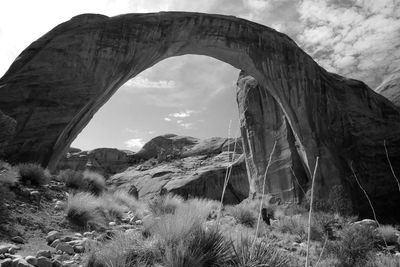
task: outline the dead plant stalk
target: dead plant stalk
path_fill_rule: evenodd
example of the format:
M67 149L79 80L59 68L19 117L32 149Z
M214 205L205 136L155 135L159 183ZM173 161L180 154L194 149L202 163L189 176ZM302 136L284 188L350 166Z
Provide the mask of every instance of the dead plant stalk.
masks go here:
M314 192L314 188L316 172L318 167L319 159L319 157L317 157L316 160L316 162L313 174L312 179L311 193L310 206L308 222L308 230L307 247L306 258L306 262L305 266L308 267L309 265L309 251L310 247L311 229L312 210L313 204Z

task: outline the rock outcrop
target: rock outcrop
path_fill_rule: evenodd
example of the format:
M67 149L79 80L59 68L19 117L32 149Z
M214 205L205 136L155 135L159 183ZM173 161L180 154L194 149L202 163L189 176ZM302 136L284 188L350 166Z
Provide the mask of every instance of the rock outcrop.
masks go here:
M161 194L170 193L178 194L185 198L190 197L196 197L220 200L221 198L226 171L233 158L233 153L224 152L220 154L211 156L193 156L182 158L176 158L171 161L167 161L159 163L155 160L150 160L128 169L109 178L108 183L112 188L129 190L133 187L137 189L139 198L141 199L152 198ZM224 202L228 204L236 204L248 197L249 189L245 162L243 156L237 154L234 161L229 182L224 199Z
M375 90L378 93L384 96L392 102L398 107L400 108L400 68L398 68L398 69L389 75L384 80Z
M340 184L351 190L357 211L364 215L370 215L370 208L361 191L355 183L350 166L352 166L374 203L379 216L400 218L399 214L393 216L393 211L399 208L400 199L395 182L388 167L382 141L387 140L390 155L396 173L400 173L400 114L396 106L361 82L329 73L322 68L287 36L265 26L230 16L177 12L162 12L149 14L129 14L113 17L91 14L80 15L58 26L32 44L20 54L7 72L0 80L0 110L17 122L15 133L4 149L9 161L36 161L53 168L72 142L97 111L115 92L120 86L141 72L168 57L190 54L211 56L246 72L258 81L261 95L270 94L285 116L272 123L267 115L266 125L261 117L254 118L268 136L267 124L289 128L295 141L278 141L277 155L285 159L283 175L287 175L288 165L298 163L292 158L295 150L279 147L294 144L302 166L308 178L307 191L311 174L316 164L316 158L321 157L316 180L317 197L325 197L332 185ZM249 135L250 143L264 145L265 151L245 156L249 165L257 166L257 174L262 173L271 143L257 140L260 135ZM280 190L289 189L291 177L286 177ZM285 129L274 129L277 135L275 139L285 136ZM254 191L261 192L260 184L255 183ZM290 150L291 156L283 155Z
M340 83L348 89L334 94L326 94L323 102L313 103L313 99L308 99L304 105L295 99L302 99L294 89L292 100L299 109L315 107L315 112L323 112L324 116L319 117L314 113L304 113L314 124L310 125L308 140L315 140L318 148L316 153L320 158L316 179L316 195L319 201L328 201L332 188L339 186L345 189L346 196L351 196L355 212L359 212L363 216L368 216L369 205L355 179L354 174L358 177L362 186L373 200L373 204L378 213L387 219L398 220L398 215L392 212L397 206L396 202L400 200L395 179L391 173L386 157L383 142L388 140L390 160L396 164L396 174L400 171L399 143L400 125L400 114L394 105L374 92L361 82L330 74L332 87ZM300 201L311 185L311 174L307 164L306 154L288 119L287 113L272 95L253 78L242 71L238 80L237 95L241 124L241 129L250 183L250 195L261 192L268 159L276 141L276 148L272 156L272 163L267 175L265 192L278 197L285 201Z
M235 139L216 137L203 140L191 137L168 134L166 135L158 136L147 142L139 152L133 155L136 164L122 172L111 177L108 182L111 187L118 188L123 188L128 191L135 191L139 198L152 198L161 194L170 193L177 194L185 198L190 196L220 200L228 166L232 165L231 174L224 199L225 203L234 204L239 203L249 195L249 182L246 169L245 159L242 154L240 137L236 141L237 149L233 152ZM228 152L228 143L230 147Z
M15 132L16 125L16 121L10 117L6 115L0 110L0 157L3 156L4 150L4 149L8 144L9 140L11 140Z
M60 170L64 169L83 170L88 169L99 172L107 177L116 173L121 172L128 168L135 160L133 156L135 154L132 152L119 150L114 148L99 148L94 150L86 151L82 151L75 149L70 150L59 162L56 168Z
M186 157L198 155L203 155L218 154L229 149L231 151L235 150L236 153L241 154L243 153L241 138L228 138L216 137L205 139L201 139L185 136L180 136L173 134L167 134L165 135L157 136L145 144L141 150L134 154L135 160L146 160L152 158L157 158L161 160Z

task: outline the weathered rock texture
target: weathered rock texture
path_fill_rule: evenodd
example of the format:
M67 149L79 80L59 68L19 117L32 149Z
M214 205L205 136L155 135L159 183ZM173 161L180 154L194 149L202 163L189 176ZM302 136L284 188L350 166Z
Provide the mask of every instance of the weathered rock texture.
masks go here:
M197 155L201 155L218 154L224 151L232 151L235 149L235 153L242 154L243 152L241 138L229 138L215 137L207 139L200 139L187 136L180 136L173 134L165 134L167 135L158 136L152 139L143 146L143 148L134 155L136 160L146 160L152 158L158 158L162 160L176 158L182 158Z
M269 93L281 109L287 123L269 121L270 125L291 128L297 153L308 177L314 168L317 156L321 157L316 183L317 197L324 197L332 184L343 183L352 191L357 210L363 213L369 213L370 209L361 192L355 185L349 166L351 162L362 183L372 198L379 215L394 216L392 212L399 209L400 198L386 161L382 144L387 139L395 171L400 173L400 117L398 109L388 100L374 92L363 83L327 72L317 64L287 36L267 27L241 19L229 16L176 12L163 12L150 14L130 14L113 17L92 14L80 15L58 26L25 49L0 80L0 109L17 122L16 132L5 148L8 158L13 161L36 161L53 168L71 143L96 112L114 93L121 85L141 72L168 57L189 54L207 55L228 63L254 77L260 85L261 94ZM260 166L271 147L269 143L264 152L248 155L246 160L253 160L259 175L264 167ZM290 157L282 155L289 150L278 146L277 155L286 159L284 175L290 163ZM283 178L285 189L289 188L290 177ZM285 129L274 129L279 137L283 137ZM248 135L257 144L256 136ZM284 141L279 141L279 146L287 145ZM258 184L254 191L262 191ZM259 122L264 118L253 118Z
M221 198L225 176L228 167L233 159L233 153L224 152L216 155L205 155L201 156L197 155L183 158L176 158L170 161L166 161L159 163L155 160L151 159L141 164L129 168L125 171L112 176L108 181L109 185L117 189L124 189L129 190L134 186L137 190L141 199L152 198L161 194L168 193L172 193L180 195L185 198L190 197L196 197L220 200ZM248 197L249 189L245 161L243 155L236 154L234 161L230 178L226 191L224 202L228 204L236 204Z
M124 171L126 169L135 161L134 154L133 152L124 151L113 148L99 148L94 150L86 151L76 151L76 149L70 151L59 161L57 165L57 169L64 169L83 170L88 169L99 172L107 177L113 174Z
M6 115L0 110L0 156L2 156L4 152L4 148L8 145L9 140L12 139L13 136L15 132L16 125L16 121L10 117Z
M398 69L389 75L375 90L378 93L384 96L391 101L397 106L400 108L400 68L398 68Z

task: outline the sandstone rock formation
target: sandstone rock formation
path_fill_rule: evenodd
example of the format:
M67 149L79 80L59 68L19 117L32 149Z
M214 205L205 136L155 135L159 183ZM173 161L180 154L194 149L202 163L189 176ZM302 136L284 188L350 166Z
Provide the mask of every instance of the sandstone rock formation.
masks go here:
M4 149L7 145L9 140L12 139L13 136L15 132L16 125L16 121L10 117L6 115L0 110L0 157L4 153Z
M392 102L397 106L400 107L400 68L398 68L398 69L389 75L375 90L378 93L384 96Z
M99 148L94 150L86 151L82 151L74 149L66 154L59 162L56 169L64 169L83 170L88 169L96 171L101 173L107 177L111 175L116 173L121 172L128 168L135 160L133 156L133 152L124 151L113 148Z
M233 159L233 153L224 152L220 154L209 156L193 156L182 158L177 158L173 160L160 163L154 160L150 160L128 169L109 178L108 183L111 187L129 190L134 186L138 191L140 199L152 198L161 194L168 193L172 193L180 195L187 199L188 196L220 200L227 168L231 164L229 160ZM226 190L224 202L228 204L236 204L248 197L249 189L245 162L243 156L237 154L233 165L230 180Z
M278 141L277 155L286 161L283 165L282 175L287 175L287 169L292 163L294 171L303 170L293 165L299 164L294 158L294 150L283 147L294 145L309 183L310 174L314 168L317 155L321 158L316 182L317 197L324 198L332 185L340 184L352 191L356 209L363 214L370 214L370 209L360 190L356 185L349 166L352 165L373 201L379 215L400 217L392 212L399 209L400 197L387 164L382 144L385 139L389 145L389 152L396 172L400 173L400 115L398 109L389 101L371 90L364 83L329 73L322 68L287 36L265 26L230 16L177 12L162 12L149 14L129 14L113 17L91 14L80 15L58 26L32 44L22 52L7 72L0 80L0 110L17 122L15 134L4 148L7 158L12 161L36 161L53 168L71 143L96 112L114 93L121 85L141 72L168 57L189 54L196 54L214 57L248 73L258 81L261 95L270 94L284 115L274 122L267 115L265 125L262 117L255 117L254 121L261 121L260 128L268 136L268 127L277 126L275 138L285 138L285 127L291 131L294 141ZM264 157L271 148L271 142L256 140L260 135L248 135L250 143L264 145L264 151L245 156L249 166L257 166L257 170L250 173L263 173L266 164ZM280 190L289 189L291 178L286 177ZM261 192L260 183L255 182L254 191ZM287 198L294 198L296 190L292 190ZM290 150L291 156L283 155Z
M141 150L135 153L134 157L138 160L146 160L152 158L159 158L160 160L176 158L181 158L196 155L201 155L218 154L229 149L230 151L234 150L236 141L236 153L243 154L241 139L239 137L235 142L235 138L229 138L215 137L203 140L196 138L185 136L180 136L173 134L165 134L167 135L158 136L146 143Z

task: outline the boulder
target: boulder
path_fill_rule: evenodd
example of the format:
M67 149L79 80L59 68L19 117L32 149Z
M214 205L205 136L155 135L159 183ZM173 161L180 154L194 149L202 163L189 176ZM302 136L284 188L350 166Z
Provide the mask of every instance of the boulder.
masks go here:
M154 165L148 166L146 162L137 166L129 168L124 172L115 175L110 178L108 183L111 187L128 190L133 186L137 189L139 198L152 198L161 194L172 193L180 195L185 198L190 197L199 197L220 200L226 173L228 165L232 164L232 169L224 200L225 203L233 204L238 203L247 197L249 188L245 163L243 155L237 154L233 159L233 153L224 152L213 156L194 156L177 159L168 162L164 162Z

